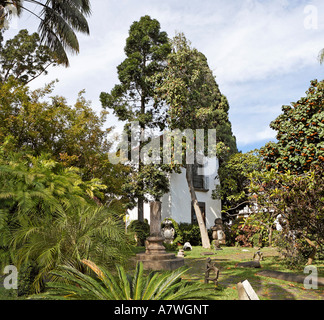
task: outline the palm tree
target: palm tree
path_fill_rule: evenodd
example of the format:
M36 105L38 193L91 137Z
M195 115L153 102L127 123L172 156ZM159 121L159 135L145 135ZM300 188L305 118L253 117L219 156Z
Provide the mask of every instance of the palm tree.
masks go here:
M186 282L181 280L181 276L188 270L185 266L174 271L154 272L150 272L147 276L144 272L142 263L137 263L134 275L127 274L124 268L116 265L117 275L114 275L105 269L88 260L80 261L95 273L96 279L90 276L81 272L70 266L61 266L56 270L51 273L60 278L60 281L52 282L48 283L49 290L43 294L31 296L33 298L89 300L167 300L210 299L215 298L215 289L210 286L197 282Z
M0 271L5 265L14 264L20 272L22 268L31 264L35 265L34 277L31 290L40 292L43 284L43 279L48 277L49 272L59 265L68 264L80 269L80 259L90 259L105 266L110 266L117 263L124 264L130 252L130 242L118 215L112 208L97 204L93 198L97 191L106 187L96 180L88 182L83 182L76 168L62 168L60 164L43 155L38 158L28 156L18 160L13 158L8 161L0 161Z
M15 6L17 15L19 16L23 10L32 14L40 20L39 29L40 37L42 43L50 48L56 54L58 62L66 66L70 64L67 56L66 49L70 50L73 53L79 53L79 43L75 31L89 34L89 27L86 19L91 13L90 0L71 0L67 1L61 0L0 0L0 28L4 21L11 13L6 13L4 9L7 5ZM41 8L40 12L36 13L25 6L24 7L24 2L35 4Z

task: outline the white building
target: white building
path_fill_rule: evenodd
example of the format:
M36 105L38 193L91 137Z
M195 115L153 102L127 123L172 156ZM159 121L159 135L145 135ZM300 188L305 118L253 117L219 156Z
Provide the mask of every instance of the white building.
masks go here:
M195 213L194 212L187 182L186 177L186 170L184 167L181 174L174 173L170 175L170 192L164 195L161 200L162 204L162 221L166 218L171 218L178 222L194 224L197 222ZM208 159L208 165L201 169L205 173L202 175L194 174L194 184L198 202L205 218L206 227L209 229L213 226L216 218L221 218L221 200L212 200L212 191L219 182L217 175L219 164L217 158ZM149 203L144 203L144 219L147 219L150 223L150 214ZM128 222L137 219L137 207L129 212L129 217ZM214 170L210 170L210 168L214 168Z

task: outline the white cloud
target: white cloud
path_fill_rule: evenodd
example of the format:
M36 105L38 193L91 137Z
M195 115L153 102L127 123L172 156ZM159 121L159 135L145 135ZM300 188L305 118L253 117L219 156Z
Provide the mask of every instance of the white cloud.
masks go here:
M81 51L79 55L70 57L71 65L70 69L58 68L51 70L48 76L39 78L32 86L37 87L58 77L61 81L56 87L55 93L66 96L71 104L81 89L86 88L86 97L94 102L94 108L100 110L99 95L101 91L110 91L118 81L116 67L124 58L123 50L131 23L146 14L160 21L162 30L166 30L171 38L177 30L183 32L196 48L206 55L222 92L228 97L230 104L230 119L239 144L244 145L255 143L275 137L268 124L281 112L281 106L297 99L306 91L309 81L324 74L322 67L318 64L317 56L324 43L322 37L324 26L324 3L319 0L313 0L311 4L318 9L318 29L306 29L304 23L306 16L303 10L310 1L303 0L299 1L275 0L271 1L259 0L230 1L222 0L167 0L163 1L151 0L108 0L92 0L93 14L89 20L91 32L90 37L79 35ZM18 27L31 26L35 30L35 22L28 16ZM116 122L112 116L111 123Z

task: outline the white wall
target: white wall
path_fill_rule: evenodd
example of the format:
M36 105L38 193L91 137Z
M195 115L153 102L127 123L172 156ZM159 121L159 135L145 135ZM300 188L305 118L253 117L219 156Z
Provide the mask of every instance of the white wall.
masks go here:
M191 199L186 179L185 169L183 169L181 174L172 174L170 179L170 192L162 197L162 220L166 218L171 218L178 222L191 223ZM221 218L221 200L214 200L211 198L212 190L214 190L216 184L219 184L219 181L214 179L217 175L218 165L218 160L216 159L209 159L209 164L217 169L206 174L209 181L208 192L196 191L197 198L199 202L206 202L206 222L207 228L211 228L214 224L215 218ZM150 222L150 213L149 204L144 204L144 218ZM137 218L137 207L129 212L129 221L136 220Z

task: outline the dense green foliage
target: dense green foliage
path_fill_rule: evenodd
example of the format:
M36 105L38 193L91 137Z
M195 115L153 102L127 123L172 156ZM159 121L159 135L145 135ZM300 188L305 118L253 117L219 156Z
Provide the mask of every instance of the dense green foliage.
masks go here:
M278 217L282 227L279 242L288 259L292 261L296 259L296 255L301 255L304 261L308 258L308 263L311 264L317 252L323 250L324 212L324 186L323 163L317 168L313 169L301 175L296 175L289 172L283 173L279 173L274 170L262 172L254 172L251 176L251 181L250 190L256 207L251 217L252 221L257 222L261 225L267 226L269 232Z
M48 66L55 65L55 59L53 54L48 47L41 45L39 35L36 33L29 35L27 30L20 30L18 34L14 38L7 41L0 49L0 63L1 67L0 72L0 82L4 82L8 80L10 76L19 81L27 84L42 74L46 74Z
M44 298L64 299L65 296L69 299L96 300L173 300L200 299L212 299L211 291L206 289L205 285L198 282L186 282L181 280L181 276L187 271L187 268L183 267L171 272L164 272L160 273L154 272L150 272L147 276L144 272L142 263L138 263L133 276L127 274L123 267L116 265L117 276L115 276L104 268L98 266L91 261L83 260L83 264L87 265L95 274L96 278L84 274L73 268L65 266L52 273L63 279L59 282L53 282L48 284L50 289L47 294L39 296L35 296L35 298L43 297ZM63 280L68 280L68 283Z
M220 199L222 202L223 217L227 219L235 217L237 213L249 203L249 184L250 182L248 176L251 172L261 170L261 162L257 150L245 153L234 153L220 167L218 173L220 184L213 192L213 199Z
M74 166L81 169L82 181L88 181L99 177L107 187L105 201L111 201L116 196L122 196L124 204L129 202L127 195L123 192L121 187L129 172L127 167L120 165L113 165L109 162L107 154L111 148L107 138L111 128L103 129L108 115L104 110L99 115L91 108L91 104L84 97L84 92L80 92L76 102L72 107L68 105L64 97L55 96L48 99L53 90L53 84L48 85L44 88L32 91L18 81L11 78L6 82L0 85L0 141L4 146L7 152L24 152L36 156L45 153L49 154L53 160L60 162L66 167ZM121 211L126 209L119 206Z
M261 149L261 153L264 163L268 170L274 169L280 172L285 172L289 170L294 173L301 174L304 172L309 171L312 165L316 165L324 162L324 114L323 105L324 83L314 80L306 93L306 97L303 97L295 103L290 106L282 106L283 113L275 120L270 124L271 128L277 131L277 143L268 143L265 147Z
M156 83L153 77L157 72L161 72L165 67L165 61L171 49L166 32L161 31L160 24L157 20L153 19L148 16L144 16L138 21L136 21L131 25L125 48L126 59L117 67L119 80L121 82L113 88L110 93L101 92L100 99L103 107L111 109L118 119L126 122L125 129L128 134L132 123L138 122L142 137L137 146L140 155L143 147L151 141L143 136L147 129L163 129L165 125L164 118L163 105L154 98ZM142 157L138 159L133 159L132 173L123 188L130 198L138 202L138 219L143 221L143 204L147 199L147 193L158 199L169 190L169 182L166 175L159 165L144 165Z
M98 179L83 183L77 168L65 168L60 164L44 156L37 158L20 154L17 158L8 157L3 155L0 164L0 223L1 233L0 244L1 266L13 264L19 268L24 265L36 264L37 274L33 284L33 289L39 291L42 287L43 280L53 268L59 264L69 264L78 267L80 259L89 258L107 266L123 262L129 252L124 228L117 214L110 208L98 204L98 199L103 198L104 186Z
M177 223L174 219L170 218L166 218L172 222L172 226L175 232L174 239L172 243L173 244L168 244L164 243L165 247L169 250L176 251L179 247L183 246L186 242L188 242L193 246L197 246L202 244L200 230L198 225L196 224L184 223ZM163 227L163 223L162 221L162 225Z
M128 227L127 230L134 233L134 237L135 237L137 241L136 241L138 246L144 246L145 244L145 240L149 237L150 233L150 227L146 219L144 220L146 221L133 220Z
M55 84L52 83L44 88L32 91L27 87L12 79L1 85L0 98L1 117L0 136L0 142L3 143L6 138L11 137L13 143L12 150L24 150L38 156L41 152L51 153L57 160L61 158L67 160L65 156L73 157L68 164L72 164L80 167L85 165L96 153L101 153L109 151L109 146L106 142L108 130L101 130L106 118L106 113L104 112L99 116L93 111L89 103L83 96L84 92L80 92L78 99L73 107L68 106L64 98L57 96L51 97L49 102L43 99L52 93Z
M97 115L81 91L74 106L68 106L64 98L57 96L47 98L53 92L53 83L32 92L25 84L39 73L45 71L50 52L47 47L41 46L37 34L30 35L23 29L13 40L7 42L1 53L1 61L3 68L2 81L0 85L0 243L1 267L11 264L17 266L19 273L19 296L42 290L44 286L44 279L49 279L49 272L60 264L73 266L83 272L80 259L91 259L97 263L110 268L116 263L124 264L130 253L130 245L135 242L126 235L123 220L125 213L124 204L129 201L120 189L124 178L128 176L127 168L120 165L112 165L108 159L110 144L107 140L110 129L102 129L105 123L107 111Z

